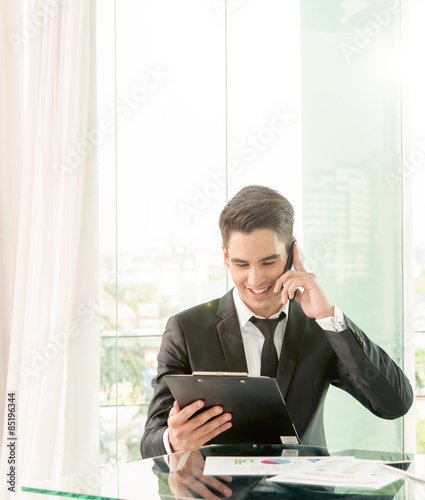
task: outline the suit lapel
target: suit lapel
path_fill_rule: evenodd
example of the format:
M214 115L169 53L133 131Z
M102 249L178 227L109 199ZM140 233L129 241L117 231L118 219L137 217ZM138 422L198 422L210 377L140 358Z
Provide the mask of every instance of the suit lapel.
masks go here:
M284 339L280 356L276 378L283 396L285 398L297 361L299 352L301 347L308 318L303 312L299 303L295 299L289 307L287 324L284 335Z
M227 365L228 370L234 372L247 372L247 365L239 323L232 295L233 290L231 290L220 299L219 305L217 311L217 315L222 319L217 325L217 329L220 340Z

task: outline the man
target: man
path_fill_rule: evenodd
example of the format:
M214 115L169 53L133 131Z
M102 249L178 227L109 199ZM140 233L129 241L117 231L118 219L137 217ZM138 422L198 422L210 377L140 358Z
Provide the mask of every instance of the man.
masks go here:
M158 356L158 373L152 384L155 390L141 444L142 457L158 456L165 453L197 449L231 427L231 416L219 406L203 411L191 418L204 404L199 400L180 409L163 379L166 374L189 374L195 371L247 372L251 377L263 374L262 350L266 345L277 354L275 376L302 444L326 445L323 422L324 403L329 384L339 387L352 395L375 415L387 419L398 418L407 412L413 401L412 388L407 378L396 364L329 300L314 274L307 272L302 265L293 232L294 213L292 205L278 192L263 186L244 187L226 206L220 216L219 226L222 234L224 263L230 271L235 287L223 297L179 313L169 319ZM280 317L283 311L285 317L277 323L273 339L267 341L252 317L273 319ZM294 269L283 273L292 241Z

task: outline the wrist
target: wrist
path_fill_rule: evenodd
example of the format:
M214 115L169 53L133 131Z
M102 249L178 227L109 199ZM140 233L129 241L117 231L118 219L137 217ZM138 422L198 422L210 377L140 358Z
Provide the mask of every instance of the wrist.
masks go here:
M330 317L334 317L334 306L332 305L331 304L328 308L319 314L317 315L315 319L322 319Z
M172 453L176 453L178 452L185 451L186 449L179 440L174 438L172 435L171 429L168 436L169 443Z

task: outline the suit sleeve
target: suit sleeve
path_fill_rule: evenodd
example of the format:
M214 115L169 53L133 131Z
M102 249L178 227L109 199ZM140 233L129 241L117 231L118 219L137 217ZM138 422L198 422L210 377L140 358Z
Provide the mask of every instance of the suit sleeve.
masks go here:
M338 359L337 372L331 383L349 393L373 413L379 417L386 419L394 419L402 416L407 413L413 402L413 392L411 384L403 372L384 350L375 344L348 318L345 316L347 328L341 332L323 330Z
M188 374L192 373L188 358L183 332L178 320L174 315L168 320L158 356L158 372L152 382L152 386L154 389L154 395L149 407L148 415L144 433L142 437L140 450L143 458L158 456L166 453L163 443L163 434L167 426L168 414L174 403L174 398L167 385L164 379L164 375L177 374Z

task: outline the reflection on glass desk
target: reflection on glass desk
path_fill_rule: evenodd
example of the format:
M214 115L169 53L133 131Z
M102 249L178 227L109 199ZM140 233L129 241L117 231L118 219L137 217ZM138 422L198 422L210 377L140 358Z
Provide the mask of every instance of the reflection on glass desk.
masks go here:
M353 489L348 490L336 487L274 483L266 480L268 476L225 476L215 477L202 475L206 456L263 456L278 457L287 455L310 456L329 456L327 448L295 445L212 445L194 451L132 462L121 466L104 468L85 474L69 476L41 483L23 486L22 491L79 498L141 500L203 498L261 499L276 498L305 499L395 499L425 499L425 483L407 477L402 478L379 490ZM425 478L425 456L399 453L355 450L343 450L331 455L352 456L363 459L388 460L396 461L413 460L410 464L399 465L409 472Z

